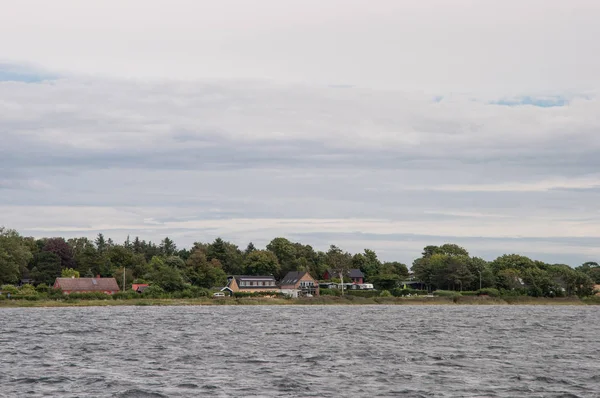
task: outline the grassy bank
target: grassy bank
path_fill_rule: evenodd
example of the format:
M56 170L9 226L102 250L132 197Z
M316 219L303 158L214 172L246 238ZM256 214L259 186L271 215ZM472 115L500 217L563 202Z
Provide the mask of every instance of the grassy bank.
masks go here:
M356 297L343 297L321 296L322 297L291 299L269 298L221 298L215 299L207 298L185 299L155 299L147 298L133 299L81 300L38 300L34 301L22 300L0 300L0 308L35 307L77 307L100 306L184 306L207 305L600 305L600 297L593 297L581 299L576 297L562 298L539 298L523 296L513 297L472 297L468 296L458 297L376 297L372 298Z

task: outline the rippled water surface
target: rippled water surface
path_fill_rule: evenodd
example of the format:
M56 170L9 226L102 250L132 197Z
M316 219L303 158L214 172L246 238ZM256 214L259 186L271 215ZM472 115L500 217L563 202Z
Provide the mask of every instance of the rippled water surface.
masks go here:
M125 307L0 309L0 397L195 397L199 396L276 397L380 397L394 396L417 397L443 396L488 397L600 397L600 307L456 306L198 306L194 307Z

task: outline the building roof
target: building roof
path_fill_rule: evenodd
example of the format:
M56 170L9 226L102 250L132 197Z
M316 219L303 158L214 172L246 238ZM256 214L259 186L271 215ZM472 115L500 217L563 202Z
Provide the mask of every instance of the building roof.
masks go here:
M280 285L291 285L295 284L303 277L308 273L304 271L289 271L285 276L282 280L281 279Z
M233 279L235 279L239 289L251 289L274 288L276 284L275 278L272 275L264 276L240 275L228 276L228 282L226 288L230 286ZM256 285L252 285L242 286L241 282L272 282L268 284L263 286Z
M233 276L230 276L230 278L233 277L239 280L275 280L274 276L270 275L254 276L256 275L237 275Z
M56 282L62 290L71 291L120 291L119 287L115 278L56 278Z
M351 278L364 278L364 275L360 269L351 269L346 272L346 276L348 276ZM327 272L330 278L336 277L339 276L339 272L337 272L331 269L329 269L325 272Z
M149 286L149 284L132 284L132 290L136 291L141 288L145 288ZM141 291L144 289L139 290Z
M350 268L349 273L350 278L364 278L364 275L360 269L351 269Z

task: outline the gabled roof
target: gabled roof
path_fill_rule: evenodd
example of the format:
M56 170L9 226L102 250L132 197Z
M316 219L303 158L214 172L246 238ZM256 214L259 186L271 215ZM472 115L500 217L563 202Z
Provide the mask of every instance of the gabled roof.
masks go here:
M351 278L364 278L364 275L360 269L351 269L346 272L347 273L345 274ZM327 272L330 278L339 276L339 272L337 272L331 269L329 269L325 272Z
M62 290L71 291L120 291L119 287L115 278L56 278L56 283Z
M285 276L282 280L281 279L280 285L291 285L295 284L303 277L308 273L304 271L289 271Z
M360 269L351 269L350 268L349 273L350 278L364 278L364 275Z

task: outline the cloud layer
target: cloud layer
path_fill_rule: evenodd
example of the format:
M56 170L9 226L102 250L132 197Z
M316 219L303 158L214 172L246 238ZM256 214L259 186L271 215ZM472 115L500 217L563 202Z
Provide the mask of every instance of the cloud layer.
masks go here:
M1 223L32 235L94 236L98 231L122 240L127 234L157 240L169 235L181 245L223 237L244 246L250 239L262 246L280 234L309 243L322 250L334 243L348 250L377 249L384 259L411 262L425 245L452 242L463 244L473 253L489 258L516 250L547 261L576 264L600 257L600 202L600 119L600 102L594 93L562 96L559 106L536 105L536 97L507 105L505 98L448 95L441 98L399 91L284 84L253 80L188 82L148 82L95 78L67 77L35 84L18 81L0 81L0 205Z

